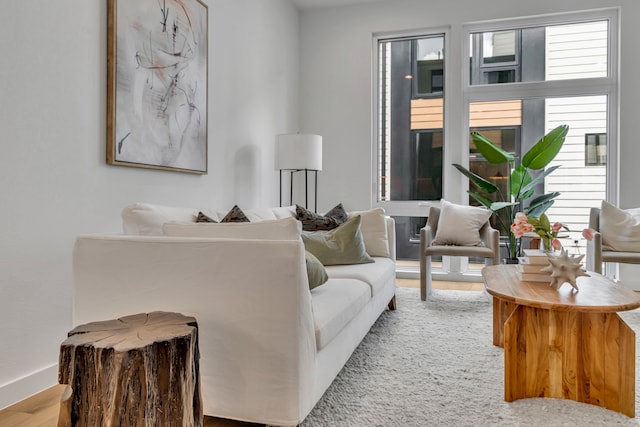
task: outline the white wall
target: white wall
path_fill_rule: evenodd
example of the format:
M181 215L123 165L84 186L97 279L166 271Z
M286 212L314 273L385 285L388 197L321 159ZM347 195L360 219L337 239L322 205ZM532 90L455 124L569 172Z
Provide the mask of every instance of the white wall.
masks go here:
M297 11L288 0L207 0L209 15L209 174L204 176L105 165L107 1L61 0L50 2L23 0L4 2L0 20L0 192L0 409L57 382L58 349L71 325L71 254L74 237L81 233L121 231L120 212L125 205L137 201L192 207L210 206L224 211L236 203L243 207L275 206L278 202L278 176L274 168L274 136L279 133L298 130L299 23Z
M338 201L344 201L346 209L362 209L371 206L373 190L371 160L372 131L371 126L372 34L417 29L450 27L449 67L452 72L451 85L447 96L452 117L462 118L461 70L462 24L493 19L528 16L560 12L622 6L621 21L620 172L620 207L640 206L640 194L637 190L638 173L636 163L640 155L640 145L636 143L637 101L640 97L640 87L636 76L640 74L640 59L634 42L640 38L640 28L635 22L640 13L640 3L635 0L562 0L539 0L531 3L509 0L487 0L480 2L469 0L447 1L397 0L350 7L308 10L301 13L301 128L323 135L325 159L322 172L319 177L319 210L329 209ZM462 194L454 192L461 186L462 175L445 168L446 198L463 200ZM445 163L461 162L465 153L457 146L448 146ZM453 141L463 141L462 130L453 128L448 135Z

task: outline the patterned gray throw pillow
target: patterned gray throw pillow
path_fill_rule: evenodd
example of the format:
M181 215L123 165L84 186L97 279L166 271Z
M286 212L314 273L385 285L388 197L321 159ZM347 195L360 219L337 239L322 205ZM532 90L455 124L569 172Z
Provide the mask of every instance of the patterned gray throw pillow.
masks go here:
M225 216L220 222L222 223L237 222L251 222L248 218L240 208L236 204ZM211 218L202 212L199 212L196 219L196 223L216 223L219 222Z
M341 203L340 203L323 215L320 215L296 204L296 218L302 222L303 231L322 231L331 230L346 222L348 220L348 216Z
M251 222L248 218L240 208L235 204L233 207L225 216L221 221L222 223L229 222Z
M196 219L196 223L217 223L217 221L211 218L202 212L198 212L197 218Z

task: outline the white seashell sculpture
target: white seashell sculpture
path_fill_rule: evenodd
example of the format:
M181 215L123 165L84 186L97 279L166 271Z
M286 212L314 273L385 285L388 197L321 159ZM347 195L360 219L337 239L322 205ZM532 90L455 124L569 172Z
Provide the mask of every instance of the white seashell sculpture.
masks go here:
M566 250L562 249L559 255L547 254L549 261L549 265L539 270L542 272L547 272L551 273L551 279L550 286L555 289L559 289L563 283L567 282L577 291L579 291L576 282L577 277L584 276L589 276L581 266L580 262L585 255L570 256Z

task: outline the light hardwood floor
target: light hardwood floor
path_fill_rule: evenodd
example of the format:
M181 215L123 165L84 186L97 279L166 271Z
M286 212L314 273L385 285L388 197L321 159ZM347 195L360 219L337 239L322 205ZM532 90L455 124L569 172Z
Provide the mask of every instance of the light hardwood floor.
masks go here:
M0 427L55 427L57 422L60 398L64 389L64 385L56 385L33 396L0 411ZM433 289L463 290L478 291L483 289L482 283L472 282L455 282L433 281ZM254 427L261 425L210 417L205 417L204 427ZM419 281L411 279L397 279L398 287L419 288Z

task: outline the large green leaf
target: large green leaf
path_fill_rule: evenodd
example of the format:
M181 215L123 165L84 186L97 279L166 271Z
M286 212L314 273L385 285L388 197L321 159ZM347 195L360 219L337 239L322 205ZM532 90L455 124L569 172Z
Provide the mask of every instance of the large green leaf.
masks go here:
M496 212L507 207L519 205L518 204L517 202L495 202L491 204L490 209L494 212Z
M560 195L560 192L553 192L545 194L544 194L533 199L530 203L528 208L534 208L538 206L548 202L550 200L554 199ZM534 215L532 216L539 217L535 215Z
M543 182L544 178L560 167L560 165L556 165L546 169L541 173L534 178L526 186L521 189L521 192L525 193L531 191L529 190L533 190L536 185L542 182Z
M477 149L490 164L500 164L514 161L514 156L504 150L476 131L471 133L472 139Z
M550 207L554 204L554 200L549 200L545 202L540 204L536 204L535 206L529 206L531 207L525 209L525 214L529 216L538 217L542 214Z
M523 190L532 180L531 176L527 170L520 165L512 170L510 181L510 191L512 196L517 200L523 200L529 198L533 193L532 189L525 192Z
M488 198L478 193L470 191L467 193L482 205L490 209L493 202Z
M457 169L471 181L475 185L480 189L488 193L493 193L498 191L498 187L489 181L458 164L452 164Z
M560 125L541 138L524 156L522 160L522 165L527 168L535 170L542 169L548 165L556 156L562 147L569 128L567 125Z

